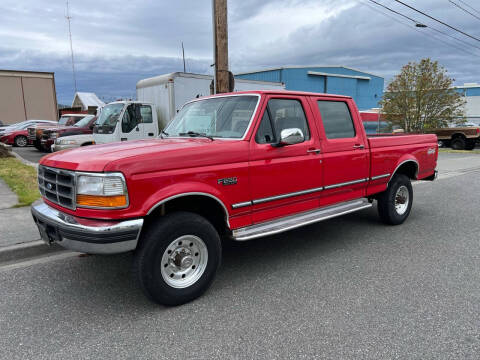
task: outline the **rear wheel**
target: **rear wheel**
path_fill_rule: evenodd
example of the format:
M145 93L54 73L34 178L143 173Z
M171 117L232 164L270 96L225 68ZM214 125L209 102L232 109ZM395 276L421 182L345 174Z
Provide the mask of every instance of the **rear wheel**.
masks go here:
M378 210L381 220L386 223L392 225L398 225L404 222L408 217L410 213L413 201L413 189L409 178L403 174L396 174L390 181L387 190L380 194L378 198Z
M15 137L14 142L15 146L22 147L24 147L28 145L28 141L27 137L23 136L24 135L20 135Z
M135 253L134 266L134 273L142 289L147 296L157 303L170 306L183 304L197 298L205 292L213 281L221 260L221 243L219 235L211 223L199 215L187 212L176 212L162 217L158 222L149 224Z
M461 137L455 137L451 142L451 148L455 150L464 150L466 145L466 141L465 138Z

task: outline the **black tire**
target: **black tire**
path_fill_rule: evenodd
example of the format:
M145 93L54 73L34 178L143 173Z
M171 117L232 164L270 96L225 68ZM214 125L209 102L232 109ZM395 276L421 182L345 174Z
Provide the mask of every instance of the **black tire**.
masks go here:
M186 212L176 212L167 215L147 225L142 235L134 257L134 274L140 286L146 295L153 301L160 304L170 306L180 305L193 300L202 295L209 287L213 281L221 262L222 247L220 238L217 231L211 223L198 214ZM206 247L208 258L202 274L193 284L183 288L176 288L167 283L162 275L163 267L168 265L161 261L169 247L181 237L191 235L201 239Z
M466 145L466 139L460 136L455 138L451 141L451 148L455 150L464 150Z
M24 135L19 135L14 138L14 145L18 147L24 147L28 145L28 141L27 137L23 136Z
M378 198L378 204L377 204L379 216L384 223L392 225L398 225L403 223L408 217L410 213L413 201L413 191L410 179L406 175L400 174L396 174L390 181L387 190L380 194ZM396 208L396 200L397 192L401 187L405 187L408 192L408 203L405 211L401 213L398 212Z

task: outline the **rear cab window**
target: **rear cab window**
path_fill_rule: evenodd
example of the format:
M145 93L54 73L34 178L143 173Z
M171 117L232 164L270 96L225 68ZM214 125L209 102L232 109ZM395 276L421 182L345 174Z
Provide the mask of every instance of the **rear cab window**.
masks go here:
M353 121L347 103L342 101L336 101L318 100L317 105L321 115L323 125L327 139L355 138L356 133Z

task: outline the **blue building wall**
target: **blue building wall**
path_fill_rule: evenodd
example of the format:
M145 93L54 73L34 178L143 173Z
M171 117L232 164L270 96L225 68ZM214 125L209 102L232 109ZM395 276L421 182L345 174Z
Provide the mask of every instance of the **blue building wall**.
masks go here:
M276 69L235 75L238 78L262 81L279 82L284 82L287 90L306 91L311 92L337 94L351 96L355 101L359 109L362 110L378 107L383 94L384 82L384 78L370 74L343 67L302 67L300 68L290 67ZM308 75L308 71L350 76L358 76L369 77L369 80L365 79L350 78L331 76Z

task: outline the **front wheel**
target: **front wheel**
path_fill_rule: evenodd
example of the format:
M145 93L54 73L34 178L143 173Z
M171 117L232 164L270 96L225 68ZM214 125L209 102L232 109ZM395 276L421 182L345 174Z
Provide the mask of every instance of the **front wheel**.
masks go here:
M211 223L199 215L187 212L177 212L166 215L155 222L150 223L145 230L135 254L134 265L134 273L142 289L149 298L160 304L172 306L184 304L202 295L209 287L214 279L221 260L221 242L218 233Z
M28 145L28 141L27 137L23 136L24 135L20 135L16 137L15 136L14 142L15 146L20 147L24 147Z
M381 220L386 223L392 225L398 225L403 223L408 217L410 213L413 201L413 191L410 179L406 175L400 174L396 174L390 181L387 190L380 194L378 198L378 210Z

